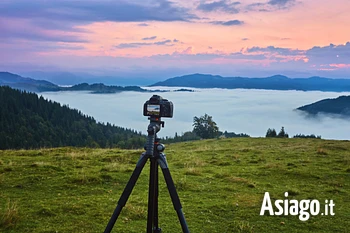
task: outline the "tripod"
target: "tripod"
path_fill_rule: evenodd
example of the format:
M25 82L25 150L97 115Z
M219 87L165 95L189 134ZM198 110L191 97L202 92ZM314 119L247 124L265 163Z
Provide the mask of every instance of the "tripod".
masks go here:
M160 130L162 125L164 128L164 122L159 119L161 118L149 117L150 123L147 130L148 134L148 139L145 147L146 151L141 156L137 163L135 168L121 196L110 220L109 221L104 233L110 233L122 209L125 205L147 160L150 159L150 174L149 185L148 206L147 229L147 233L160 233L162 232L158 225L158 194L159 190L158 185L158 165L160 166L175 210L184 233L189 233L189 231L182 209L181 203L168 167L165 155L162 153L165 149L164 145L159 143L159 139L156 134Z

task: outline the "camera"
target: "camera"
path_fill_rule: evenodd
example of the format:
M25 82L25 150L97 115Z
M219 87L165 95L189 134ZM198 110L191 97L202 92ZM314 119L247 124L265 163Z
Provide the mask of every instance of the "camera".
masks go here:
M162 97L157 95L153 95L150 99L145 102L143 109L143 114L144 116L157 117L165 117L172 118L173 116L173 104L172 102L162 98Z

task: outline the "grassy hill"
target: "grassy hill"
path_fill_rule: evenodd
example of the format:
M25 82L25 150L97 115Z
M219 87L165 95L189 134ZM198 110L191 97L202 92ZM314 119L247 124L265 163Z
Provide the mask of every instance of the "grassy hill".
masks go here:
M242 138L206 140L168 145L166 150L169 166L181 200L186 218L191 232L311 232L347 232L350 228L350 141L336 141L312 139ZM122 191L133 170L142 150L57 148L37 150L10 150L0 151L0 232L102 232L115 208ZM288 199L316 199L320 201L322 213L324 200L333 199L335 204L335 216L311 216L308 221L303 222L296 216L259 216L260 210L265 192L269 192L272 200L284 199L284 191L289 193ZM123 210L114 228L114 232L145 232L147 217L147 204L149 167L147 163L126 206ZM182 232L162 177L160 178L159 221L163 232Z

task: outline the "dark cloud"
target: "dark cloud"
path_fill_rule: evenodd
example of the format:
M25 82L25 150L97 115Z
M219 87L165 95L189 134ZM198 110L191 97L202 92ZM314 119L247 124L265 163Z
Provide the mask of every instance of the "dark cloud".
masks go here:
M179 42L179 40L175 39L173 39L174 44L175 43Z
M18 23L10 24L14 22L7 22L3 23L0 19L0 32L1 30L0 39L3 40L10 40L23 39L31 41L39 41L60 42L83 43L88 41L81 38L79 36L73 35L53 34L39 28L32 28L25 24Z
M268 4L264 3L253 3L246 6L246 8L247 11L252 11L267 12L271 11L272 10L268 10Z
M268 3L268 4L273 5L282 6L286 6L288 4L293 3L296 1L294 0L270 0Z
M294 56L303 54L306 51L295 49L286 48L274 47L276 46L260 47L256 46L254 47L253 47L246 49L246 52L251 53L273 53L286 56Z
M244 23L244 21L236 20L232 20L228 21L213 21L209 23L217 25L230 26L234 26L243 25Z
M171 40L165 40L163 41L155 42L152 44L157 45L166 45L172 42Z
M307 50L302 50L286 48L282 48L273 46L263 47L259 47L257 46L241 50L246 55L250 55L254 57L260 55L266 56L270 61L272 61L281 68L282 66L290 64L296 64L300 67L306 67L311 68L315 70L330 70L332 71L342 69L350 69L350 42L345 43L337 45L331 44L327 46L316 46Z
M136 48L149 45L151 45L154 43L144 43L137 42L133 43L122 43L118 45L117 45L114 47L120 49L131 48Z
M69 22L68 21L64 23L57 21L53 21L45 19L38 18L30 21L29 21L33 27L34 26L40 28L44 30L56 30L68 32L85 33L89 33L92 32L86 29L75 27L77 26L75 23ZM24 19L19 19L22 20L26 20Z
M68 44L55 44L49 43L51 44L45 44L35 45L35 51L42 51L63 50L81 50L85 49L84 46L76 46Z
M197 6L197 9L205 12L220 11L229 13L234 14L239 13L239 9L235 8L241 3L239 2L235 2L231 3L231 2L226 0L222 0L220 1L216 1L208 3L202 2Z
M193 19L197 19L196 15L191 14L188 9L178 6L167 0L155 0L146 2L121 0L116 1L102 0L77 1L65 0L56 1L40 0L30 1L26 0L13 0L9 1L1 1L0 6L0 21L4 19L11 22L24 22L28 28L23 32L19 28L7 31L5 36L15 38L54 41L80 42L85 40L78 38L83 35L60 37L57 39L47 33L43 35L43 31L56 31L77 33L77 34L90 32L78 26L89 24L95 22L104 22L108 21L117 22L140 22L138 26L149 26L145 21L161 21L165 22L176 21L189 21ZM4 37L2 30L0 37ZM37 32L30 32L32 30Z
M141 39L143 40L153 40L157 38L157 36L152 36L150 37L145 37Z
M259 3L261 2L249 4L246 8L247 11L255 11L266 12L270 12L283 9L288 9L292 7L297 3L296 0L271 0L266 3Z
M249 38L242 38L243 41L245 41L249 40Z
M240 53L242 52L238 52L236 53L232 53L228 56L227 56L228 58L237 59L254 60L265 60L267 57L263 54L259 54L255 55Z
M159 46L164 45L168 46L172 46L175 45L171 43L172 41L168 39L169 40L165 40L156 42L142 42L126 43L122 43L118 45L117 45L114 47L120 49L131 48L137 48L147 46L153 46L151 45Z
M306 55L310 60L310 62L313 62L318 64L322 64L339 63L350 64L350 42L346 42L348 43L337 45L331 44L327 46L322 47L318 46L316 46L306 51Z
M0 13L1 17L7 17L31 19L42 19L67 22L74 22L80 24L95 22L113 21L116 22L132 22L155 21L187 21L196 18L196 16L190 13L187 9L177 6L171 2L166 0L160 0L154 1L149 5L137 3L130 1L111 1L101 0L79 1L62 0L58 1L54 1L38 0L34 1L20 0L16 0L12 1L7 1L1 4Z

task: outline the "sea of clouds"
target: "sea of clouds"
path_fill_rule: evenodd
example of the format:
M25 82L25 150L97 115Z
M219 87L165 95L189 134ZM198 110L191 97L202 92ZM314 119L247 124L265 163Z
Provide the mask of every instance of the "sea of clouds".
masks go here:
M118 126L135 129L146 134L147 127L149 122L147 117L143 116L143 104L154 94L158 94L174 103L174 118L162 118L165 122L165 126L157 135L161 137L174 136L176 131L179 135L193 129L193 116L211 115L221 131L240 133L246 133L253 137L264 137L268 128L275 128L278 133L282 126L291 137L297 134L311 134L320 135L326 139L350 139L350 119L346 119L328 115L321 115L317 117L309 117L304 113L294 109L326 98L335 98L341 95L350 95L350 93L343 93L312 91L308 92L300 91L286 91L243 89L193 89L195 92L158 92L152 93L124 92L113 94L92 94L88 92L49 92L41 93L44 97L80 110L85 114L92 116L99 122L109 122ZM146 88L149 89L175 90L181 88L158 87Z

